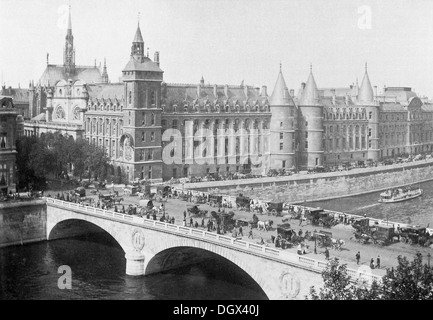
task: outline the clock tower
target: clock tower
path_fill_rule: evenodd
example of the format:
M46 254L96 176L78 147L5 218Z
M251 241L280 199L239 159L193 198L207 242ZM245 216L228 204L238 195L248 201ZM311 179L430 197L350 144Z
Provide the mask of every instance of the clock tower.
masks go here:
M159 67L159 59L153 62L144 52L144 43L139 24L132 45L130 59L123 71L124 94L126 102L126 106L123 110L123 135L120 141L120 150L123 157L123 166L130 180L162 181L162 176L161 117L162 113L161 98L161 84L163 80L163 72ZM155 53L155 57L159 57L159 53Z

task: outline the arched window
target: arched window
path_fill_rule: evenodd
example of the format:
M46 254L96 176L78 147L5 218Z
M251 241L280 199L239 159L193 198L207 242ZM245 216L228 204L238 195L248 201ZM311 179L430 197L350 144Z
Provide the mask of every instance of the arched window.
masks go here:
M151 125L155 125L155 115L153 112L151 115Z

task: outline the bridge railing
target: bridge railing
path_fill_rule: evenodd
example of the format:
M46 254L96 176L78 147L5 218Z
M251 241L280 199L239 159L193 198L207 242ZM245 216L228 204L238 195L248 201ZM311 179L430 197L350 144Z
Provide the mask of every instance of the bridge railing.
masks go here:
M186 234L199 239L206 239L215 243L219 243L237 249L241 248L255 254L259 253L266 256L279 259L284 262L284 261L299 265L306 268L319 272L324 271L329 263L308 257L299 255L289 252L259 244L237 239L231 237L193 228L171 224L155 220L146 219L146 218L128 215L82 205L51 198L45 198L48 204L53 204L60 207L69 208L85 214L90 214L98 216L102 218L107 217L117 220L129 223L133 223L151 227L185 235ZM381 281L381 277L373 274L367 274L348 268L348 274L355 280L364 280L370 283L374 280Z

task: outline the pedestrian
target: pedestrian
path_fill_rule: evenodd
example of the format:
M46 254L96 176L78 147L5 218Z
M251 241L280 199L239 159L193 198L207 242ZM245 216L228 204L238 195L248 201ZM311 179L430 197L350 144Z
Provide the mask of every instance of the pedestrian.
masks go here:
M243 230L241 225L239 228L239 235L243 237Z
M194 225L193 218L190 218L190 227L194 227L192 226Z
M299 226L301 226L303 221L304 221L304 214L305 216L304 209L301 213Z
M328 248L326 248L325 253L326 260L329 260L329 254L330 256Z
M252 228L249 232L248 238L254 239L253 238L253 233Z
M370 268L373 269L374 269L374 260L372 257L370 263Z
M185 209L183 213L184 217L185 219L186 217L186 213Z
M364 214L364 218L368 217L367 216L365 212Z
M380 269L380 263L381 261L380 256L379 254L376 260L376 268Z
M358 253L356 255L357 264L359 264L360 259L361 255L360 257L360 251L358 251Z
M197 228L198 228L198 222L196 220L194 227Z

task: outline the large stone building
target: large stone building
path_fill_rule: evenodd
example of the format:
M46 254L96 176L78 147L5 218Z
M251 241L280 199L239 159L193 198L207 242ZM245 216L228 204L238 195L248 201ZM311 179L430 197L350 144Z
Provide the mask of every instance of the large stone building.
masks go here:
M10 192L16 192L16 140L22 132L24 120L22 115L18 114L17 108L15 106L12 97L0 95L0 193L6 194Z
M403 153L419 153L433 150L433 133L432 104L425 99L421 99L409 88L385 88L382 96L371 85L366 65L361 87L356 83L347 88L318 88L311 67L307 82L302 84L297 94L287 88L281 67L271 96L268 95L266 85L259 88L242 84L237 86L205 84L203 77L198 84L169 84L164 81L163 72L160 67L159 52L155 52L153 61L144 51L144 42L139 25L132 43L131 54L122 74L121 83L110 83L105 62L103 68L76 66L70 15L64 53L64 64L59 66L47 64L47 68L36 86L31 81L29 97L29 114L33 118L25 123L25 135L39 135L53 130L74 138L83 138L106 149L107 153L112 160L112 171L125 171L130 180L141 179L157 180L229 172L251 172L264 175L269 169L294 168L304 169L347 162L377 160ZM243 155L254 154L256 158Z

